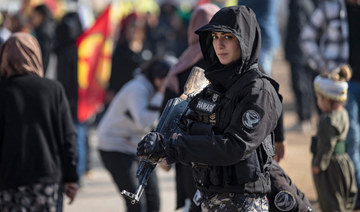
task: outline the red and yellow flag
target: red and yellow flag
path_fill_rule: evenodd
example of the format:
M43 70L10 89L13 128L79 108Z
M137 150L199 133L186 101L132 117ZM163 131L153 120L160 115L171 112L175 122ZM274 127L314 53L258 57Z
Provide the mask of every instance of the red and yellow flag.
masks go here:
M106 90L106 86L110 76L112 47L110 11L111 7L109 5L99 17L98 17L93 26L83 33L77 40L78 52L78 83L79 87L78 92L78 121L81 122L87 121L90 117L96 114L102 105Z

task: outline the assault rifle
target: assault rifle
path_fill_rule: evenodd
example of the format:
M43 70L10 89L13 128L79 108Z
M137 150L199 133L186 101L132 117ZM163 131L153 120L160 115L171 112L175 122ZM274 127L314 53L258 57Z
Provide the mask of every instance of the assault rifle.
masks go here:
M164 110L161 115L158 123L154 131L162 133L165 139L170 139L173 133L180 132L178 125L183 114L185 114L189 101L204 88L209 84L208 80L204 77L204 70L200 68L195 66L192 70L190 74L184 87L184 93L179 97L168 100ZM141 197L146 186L151 173L156 166L158 161L151 160L150 158L141 158L136 174L139 181L139 185L135 193L132 193L122 189L121 194L130 199L132 204L138 203Z

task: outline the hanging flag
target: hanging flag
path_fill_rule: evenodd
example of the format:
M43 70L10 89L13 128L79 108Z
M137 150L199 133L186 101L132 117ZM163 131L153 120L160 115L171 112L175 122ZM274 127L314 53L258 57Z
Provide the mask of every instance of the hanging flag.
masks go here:
M106 90L107 83L110 76L111 62L111 58L113 46L111 35L111 30L110 11L111 7L110 4L97 19L92 27L91 27L80 36L77 41L78 51L78 86L79 84L78 93L78 121L83 122L87 120L98 112L102 105Z

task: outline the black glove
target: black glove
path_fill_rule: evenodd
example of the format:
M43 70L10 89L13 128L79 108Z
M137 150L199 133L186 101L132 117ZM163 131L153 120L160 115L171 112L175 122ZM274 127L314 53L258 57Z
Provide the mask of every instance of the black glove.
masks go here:
M152 132L148 134L139 142L137 150L137 155L140 156L147 156L151 159L158 160L158 159L166 157L164 142L164 138L162 134L157 132Z

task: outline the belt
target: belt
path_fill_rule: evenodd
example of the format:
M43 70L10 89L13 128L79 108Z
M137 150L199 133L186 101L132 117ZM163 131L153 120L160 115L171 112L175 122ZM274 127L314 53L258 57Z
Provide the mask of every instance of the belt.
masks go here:
M335 146L333 155L338 155L345 154L346 152L346 145L345 141L338 141Z

